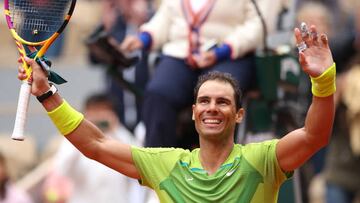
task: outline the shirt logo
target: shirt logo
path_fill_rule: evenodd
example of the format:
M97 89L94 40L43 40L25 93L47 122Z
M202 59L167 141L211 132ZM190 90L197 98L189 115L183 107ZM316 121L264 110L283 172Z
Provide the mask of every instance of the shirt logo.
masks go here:
M231 176L235 171L235 169L232 170L226 173L226 176Z
M192 181L193 179L193 177L185 175L185 180L188 181Z

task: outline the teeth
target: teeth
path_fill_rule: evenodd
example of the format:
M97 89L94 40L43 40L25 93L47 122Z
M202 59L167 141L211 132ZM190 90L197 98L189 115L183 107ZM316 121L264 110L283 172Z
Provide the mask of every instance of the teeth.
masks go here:
M213 124L218 124L222 121L215 119L206 119L205 118L204 123Z

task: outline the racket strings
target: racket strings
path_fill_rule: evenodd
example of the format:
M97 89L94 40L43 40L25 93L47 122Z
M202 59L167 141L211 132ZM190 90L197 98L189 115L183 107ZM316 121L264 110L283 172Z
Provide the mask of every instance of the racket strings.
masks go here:
M31 36L33 39L37 35L43 33L53 33L57 31L64 21L71 4L71 0L14 0L9 2L9 6L10 14L14 27L18 34L25 36Z

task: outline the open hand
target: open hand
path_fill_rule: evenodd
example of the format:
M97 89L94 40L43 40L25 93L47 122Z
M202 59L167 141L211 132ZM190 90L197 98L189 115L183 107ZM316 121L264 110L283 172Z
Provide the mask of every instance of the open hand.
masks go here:
M299 28L295 28L294 33L296 40L297 45L299 49L299 62L304 72L305 72L312 77L316 77L320 75L328 68L334 63L326 34L318 34L315 26L313 24L308 31L306 27L301 32Z

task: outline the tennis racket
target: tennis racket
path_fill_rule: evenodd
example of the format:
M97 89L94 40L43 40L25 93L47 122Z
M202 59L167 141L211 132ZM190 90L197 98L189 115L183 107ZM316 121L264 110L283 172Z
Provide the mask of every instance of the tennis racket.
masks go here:
M26 72L27 78L23 80L20 89L17 110L13 132L11 137L15 140L24 140L24 132L31 89L31 68L25 62L24 58L30 51L29 47L35 47L39 50L34 59L41 58L56 39L63 31L70 19L75 8L76 0L4 0L4 7L5 15L9 30L16 43L22 61L22 65Z

